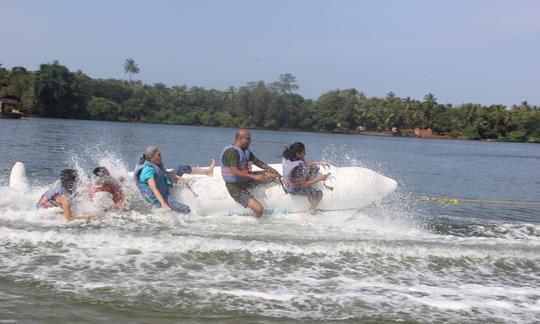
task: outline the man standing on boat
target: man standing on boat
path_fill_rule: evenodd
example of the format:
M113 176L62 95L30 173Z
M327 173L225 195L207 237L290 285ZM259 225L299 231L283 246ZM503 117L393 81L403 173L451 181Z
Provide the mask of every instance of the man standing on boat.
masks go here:
M280 176L277 171L265 163L257 159L253 153L248 149L251 141L251 135L248 129L237 129L234 145L227 145L222 152L221 159L222 166L221 171L227 189L232 198L246 208L250 208L258 218L263 215L264 209L262 205L251 193L251 189L262 183L265 183L273 180ZM264 170L263 172L253 172L251 168L252 163Z

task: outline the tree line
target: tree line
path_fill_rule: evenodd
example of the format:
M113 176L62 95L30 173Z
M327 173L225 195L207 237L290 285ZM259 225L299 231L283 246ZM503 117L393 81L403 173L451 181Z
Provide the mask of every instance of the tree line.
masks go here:
M487 106L471 103L465 103L457 106L439 103L433 94L427 93L422 100L398 97L391 91L384 98L370 97L355 89L338 89L328 91L315 100L305 98L296 92L299 87L294 76L288 73L280 75L277 81L269 83L262 81L249 82L240 88L231 87L223 91L199 87L175 86L170 87L160 83L150 85L137 81L129 81L114 79L92 79L80 70L73 72L55 60L47 64L41 64L38 71L30 71L22 67L13 67L10 71L0 65L0 93L14 95L21 98L25 112L34 115L48 117L193 125L271 129L293 129L322 132L336 132L355 133L361 131L389 132L392 128L405 135L411 135L414 128L432 129L433 133L453 138L493 140L540 143L540 107L523 102L509 107L496 104ZM140 71L135 64L129 74Z

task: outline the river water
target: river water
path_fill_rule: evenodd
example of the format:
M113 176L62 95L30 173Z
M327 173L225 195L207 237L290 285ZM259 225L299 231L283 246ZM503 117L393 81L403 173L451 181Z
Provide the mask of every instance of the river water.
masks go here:
M399 189L379 204L356 211L266 216L259 220L249 217L204 217L189 215L176 225L167 214L138 209L134 192L125 211L110 215L101 223L65 222L59 212L34 209L36 195L54 180L62 168L75 167L89 174L96 165L106 165L115 175L130 171L141 152L151 143L161 148L167 166L179 163L206 166L213 157L217 159L224 145L233 142L234 129L30 118L19 120L0 120L0 260L0 322L157 322L202 321L267 323L275 321L316 320L361 321L371 323L409 322L414 323L540 322L540 207L514 205L472 204L448 205L417 200L420 195L471 199L540 201L540 145L526 144L339 135L296 132L252 131L252 149L259 159L276 164L285 144L297 141L305 142L309 160L323 160L339 166L363 166L397 180ZM33 194L23 196L7 187L10 169L15 161L24 161Z

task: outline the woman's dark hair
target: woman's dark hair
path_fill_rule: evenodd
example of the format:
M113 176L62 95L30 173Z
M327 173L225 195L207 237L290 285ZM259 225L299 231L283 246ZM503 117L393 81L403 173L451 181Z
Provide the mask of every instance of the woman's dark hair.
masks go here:
M110 176L110 173L107 168L103 167L99 166L101 167L97 167L93 170L93 174L98 177L109 176Z
M74 169L65 169L61 171L60 178L61 185L63 189L70 193L76 192L75 191L77 186L78 178L78 174L76 170Z
M291 146L286 147L283 153L283 157L288 160L293 161L294 161L298 160L297 155L297 154L302 152L305 151L305 147L303 143L299 142L296 142L290 145Z

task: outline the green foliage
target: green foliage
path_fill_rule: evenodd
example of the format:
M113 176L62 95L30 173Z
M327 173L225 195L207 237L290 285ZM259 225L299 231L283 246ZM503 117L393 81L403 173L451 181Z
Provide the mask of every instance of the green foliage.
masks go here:
M469 126L464 130L464 134L465 138L472 140L479 140L482 138L477 128L473 126Z
M385 98L367 97L356 89L332 90L322 94L317 100L307 100L295 92L299 87L294 76L288 73L279 75L279 80L267 84L263 81L249 82L238 89L231 87L223 91L198 87L177 86L169 87L161 83L150 85L135 81L92 79L80 71L73 73L56 61L49 64L42 64L37 72L28 71L20 66L8 71L0 65L0 93L20 96L26 110L42 116L66 118L87 118L101 120L134 121L175 124L274 129L280 128L353 133L361 126L364 130L389 132L392 127L400 128L401 134L410 136L415 128L431 128L435 134L441 134L456 138L487 139L539 143L540 139L540 108L524 102L509 109L501 105L482 106L477 104L467 103L455 107L438 103L434 95L428 92L422 100L398 97L394 92L389 92ZM140 71L134 59L127 59L124 65L125 72L131 75Z
M522 142L527 140L527 135L525 131L521 130L515 130L517 131L513 131L508 134L505 139L508 141L513 142Z
M299 87L296 83L296 77L289 73L285 73L280 75L279 80L270 84L271 89L281 94L290 94L294 92L295 90L299 89Z
M33 99L33 92L31 87L33 80L33 74L25 69L24 67L15 67L8 71L0 67L0 84L5 84L2 86L0 86L0 93L5 94L14 95L21 99L23 106L23 110L28 110L32 107ZM4 76L3 74L2 70L6 71ZM4 81L1 80L4 78Z
M120 115L122 108L119 104L105 98L99 97L93 97L89 100L87 108L89 115L91 119L102 120L118 120L118 116Z
M42 64L36 73L32 83L35 112L51 117L70 117L74 118L86 116L85 105L85 99L82 95L82 90L74 75L64 66L63 66L56 61L50 64Z
M2 64L0 64L0 89L9 85L9 74L8 70L2 67Z

